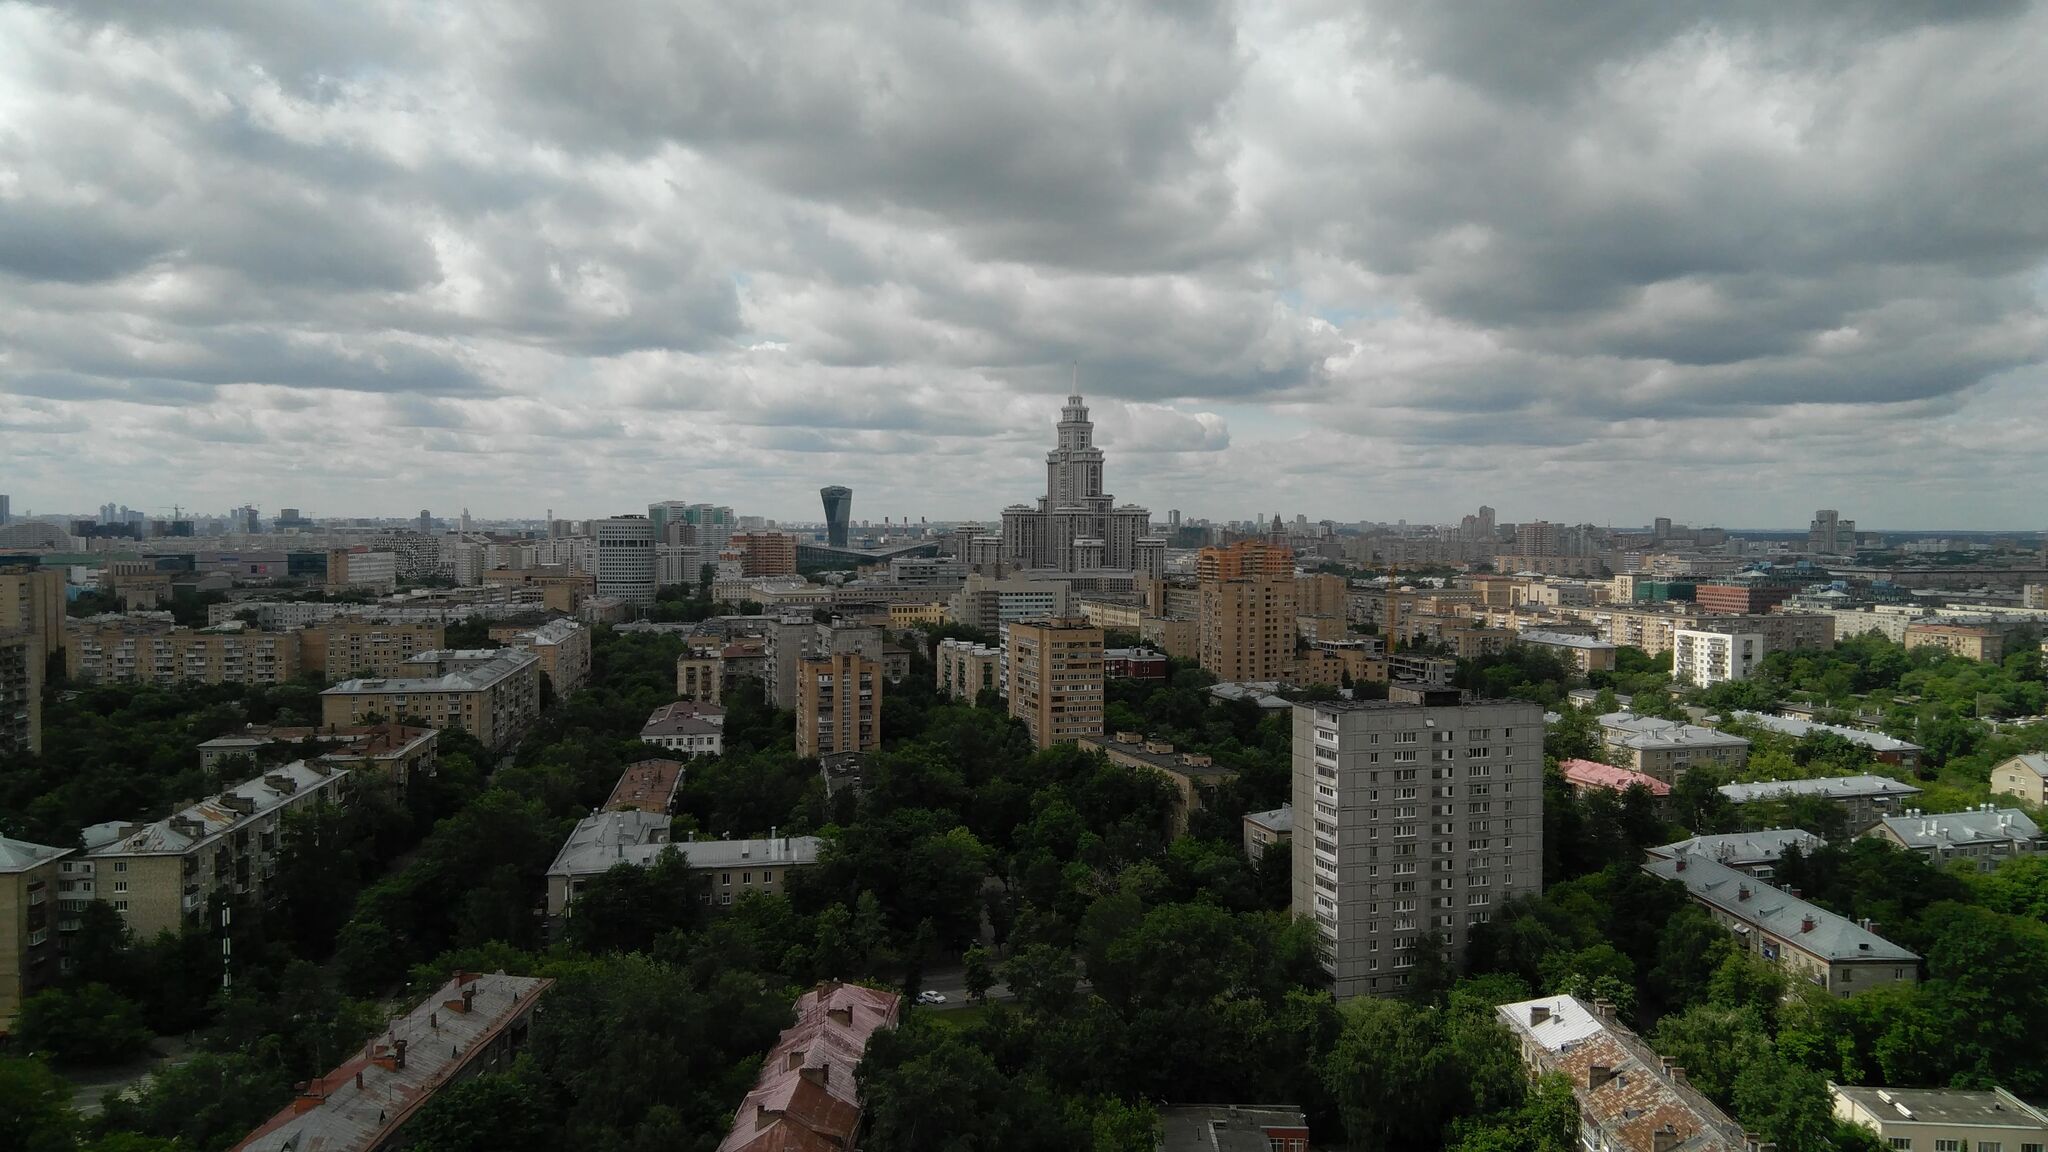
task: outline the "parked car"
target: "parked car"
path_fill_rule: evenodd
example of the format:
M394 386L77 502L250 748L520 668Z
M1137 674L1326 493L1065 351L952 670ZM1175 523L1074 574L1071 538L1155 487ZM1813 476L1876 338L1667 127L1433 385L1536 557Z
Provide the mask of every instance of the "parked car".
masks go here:
M947 996L935 990L927 990L920 993L917 997L917 1003L925 1005L939 1005L947 1002Z

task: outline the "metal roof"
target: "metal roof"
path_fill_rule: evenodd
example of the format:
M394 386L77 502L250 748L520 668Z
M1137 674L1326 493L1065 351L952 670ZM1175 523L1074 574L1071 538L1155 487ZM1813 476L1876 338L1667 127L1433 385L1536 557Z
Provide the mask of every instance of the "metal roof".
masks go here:
M1740 804L1759 800L1798 796L1817 796L1833 800L1918 795L1921 789L1894 779L1870 774L1797 780L1733 783L1720 786L1719 791L1733 803Z
M1996 809L1987 805L1982 808L1942 814L1912 813L1882 817L1880 824L1908 848L1919 849L1950 848L1975 844L2002 843L2013 840L2038 840L2041 834L2038 826L2025 812L2017 808Z
M1788 736L1799 738L1813 732L1830 733L1876 752L1918 752L1923 750L1920 746L1884 734L1845 726L1812 722L1789 716L1767 714L1738 710L1732 714L1737 720Z
M1741 922L1759 927L1795 948L1831 962L1885 961L1918 962L1919 956L1861 927L1853 920L1821 908L1712 859L1689 853L1681 853L1668 857L1654 856L1643 865L1644 871L1660 878L1680 881L1694 898L1707 903Z

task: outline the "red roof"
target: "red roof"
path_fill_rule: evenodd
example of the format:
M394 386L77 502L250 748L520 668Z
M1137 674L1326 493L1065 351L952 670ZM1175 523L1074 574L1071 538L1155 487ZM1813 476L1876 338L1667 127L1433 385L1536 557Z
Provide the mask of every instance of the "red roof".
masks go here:
M1656 796L1662 797L1670 794L1670 785L1647 774L1598 762L1580 759L1569 759L1560 762L1559 767L1566 780L1577 787L1591 787L1620 791L1639 784Z
M875 1031L897 1025L902 997L853 985L825 983L799 997L796 1005L797 1023L785 1031L766 1056L759 1079L735 1113L733 1125L717 1152L838 1152L850 1146L862 1118L854 1074Z

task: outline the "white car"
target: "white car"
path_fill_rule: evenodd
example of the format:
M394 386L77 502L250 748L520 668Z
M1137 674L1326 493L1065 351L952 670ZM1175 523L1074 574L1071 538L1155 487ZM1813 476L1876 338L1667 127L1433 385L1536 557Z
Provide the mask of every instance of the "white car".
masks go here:
M927 990L920 993L916 999L918 1004L927 1005L939 1005L947 1002L947 996L935 990Z

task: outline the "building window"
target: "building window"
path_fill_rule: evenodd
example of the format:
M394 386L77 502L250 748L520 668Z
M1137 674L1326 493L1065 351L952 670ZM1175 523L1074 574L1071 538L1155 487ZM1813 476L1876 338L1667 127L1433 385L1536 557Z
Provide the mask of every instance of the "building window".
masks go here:
M125 872L127 868L127 861L116 861L114 864L114 872Z
M1935 1152L1962 1152L1962 1142L1957 1139L1945 1139L1937 1138L1934 1143Z
M1902 1152L1910 1152L1913 1140L1909 1137L1889 1137L1888 1146L1893 1149L1902 1150Z
M128 888L127 881L115 881L113 887L115 893L125 893Z
M129 908L129 902L125 900L118 900L114 902L114 908L119 912L126 912Z

